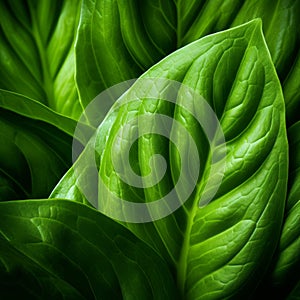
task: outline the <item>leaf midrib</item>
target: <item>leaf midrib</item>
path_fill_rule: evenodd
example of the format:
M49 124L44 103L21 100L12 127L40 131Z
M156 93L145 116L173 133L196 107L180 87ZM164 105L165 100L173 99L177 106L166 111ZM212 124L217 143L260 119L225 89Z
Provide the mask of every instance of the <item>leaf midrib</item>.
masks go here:
M179 259L177 265L177 283L182 297L184 297L186 277L187 267L187 258L189 251L191 235L192 228L194 223L194 219L198 209L199 209L199 200L204 188L205 188L206 181L202 179L197 185L194 199L192 207L189 214L187 210L187 224L180 254ZM205 165L206 163L205 169L210 167L209 163L210 161L210 153L207 159Z
M30 10L32 18L32 34L36 42L36 44L40 58L41 67L43 76L42 79L42 85L46 95L46 99L48 106L54 109L55 109L54 94L54 85L50 72L49 60L47 56L46 49L46 45L44 45L39 27L37 23L37 18L34 9L30 5Z
M187 268L187 259L189 252L191 233L194 222L195 215L196 215L199 208L199 201L205 188L206 180L202 177L197 185L195 194L193 204L191 208L190 213L187 210L187 223L186 228L184 234L182 246L179 257L177 265L177 284L182 297L183 297L184 299ZM256 30L254 28L251 33L249 38L247 48L246 46L245 53L251 44L252 39L255 35ZM210 163L211 159L211 152L210 150L204 168L205 170L211 167ZM244 60L239 63L242 64ZM262 30L260 27L260 31Z

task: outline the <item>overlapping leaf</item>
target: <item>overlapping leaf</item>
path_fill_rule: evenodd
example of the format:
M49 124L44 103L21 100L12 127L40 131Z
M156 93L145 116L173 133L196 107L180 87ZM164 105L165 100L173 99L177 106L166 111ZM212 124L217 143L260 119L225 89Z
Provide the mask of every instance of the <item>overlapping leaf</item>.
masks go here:
M0 153L0 200L22 199L29 198L47 197L55 185L64 173L71 165L71 154L72 134L76 126L76 122L54 112L47 107L38 102L11 92L0 90L0 134L1 138Z
M299 280L299 276L298 273L300 265L300 199L300 172L299 174L300 166L300 123L298 122L289 129L290 161L289 191L287 200L285 220L282 230L278 252L274 263L271 281L272 288L283 297L296 286Z
M2 202L0 212L0 269L1 287L0 294L1 298L14 295L23 299L76 299L176 299L176 287L165 263L154 251L140 241L122 226L86 206L68 201L36 200L32 201Z

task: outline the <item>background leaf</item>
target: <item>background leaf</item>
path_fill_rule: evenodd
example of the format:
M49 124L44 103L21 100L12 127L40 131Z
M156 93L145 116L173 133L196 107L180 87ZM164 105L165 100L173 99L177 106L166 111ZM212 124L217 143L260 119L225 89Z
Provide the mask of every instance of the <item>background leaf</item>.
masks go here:
M288 126L290 126L296 122L300 120L300 114L299 116L300 106L300 89L299 85L300 71L300 53L299 51L296 59L286 79L283 84L283 88L284 98L286 102L287 127Z
M0 6L0 88L19 93L36 100L48 106L54 110L67 116L77 119L82 111L82 108L79 102L74 77L75 72L74 57L74 43L79 17L80 5L80 1L51 1L47 0L37 1L22 1L15 0L11 1L1 1Z
M72 164L71 157L72 135L76 126L76 122L58 114L38 102L11 92L0 90L0 134L1 138L0 153L0 201L15 199L47 197L55 185L64 173Z
M1 287L0 294L2 298L13 285L15 293L20 288L27 293L27 299L53 299L54 295L58 299L176 299L176 287L165 263L153 250L140 241L122 226L86 206L68 201L36 200L34 201L16 201L0 203L0 229L0 269Z
M269 279L269 284L271 284L271 288L274 292L274 294L284 297L297 286L300 279L299 272L298 272L300 265L300 215L300 172L299 174L300 166L300 122L296 122L293 126L289 128L288 134L289 138L290 152L289 190L287 200L285 215L285 219L282 230L278 252L274 260L271 273L273 273Z

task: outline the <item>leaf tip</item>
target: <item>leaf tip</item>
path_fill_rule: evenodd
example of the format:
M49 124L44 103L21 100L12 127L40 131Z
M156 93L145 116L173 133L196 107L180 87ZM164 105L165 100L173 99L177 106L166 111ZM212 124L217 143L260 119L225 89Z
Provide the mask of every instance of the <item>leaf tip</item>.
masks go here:
M252 28L254 32L255 29L256 30L260 30L258 31L262 32L262 19L260 18L256 18L248 22L248 26Z

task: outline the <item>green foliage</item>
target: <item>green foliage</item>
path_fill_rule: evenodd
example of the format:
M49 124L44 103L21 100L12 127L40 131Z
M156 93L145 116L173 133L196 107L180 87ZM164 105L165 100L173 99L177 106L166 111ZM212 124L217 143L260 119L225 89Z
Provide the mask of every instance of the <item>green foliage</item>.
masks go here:
M300 37L300 1L294 0L214 0L144 0L82 0L70 1L2 0L0 7L0 299L7 299L258 299L264 294L283 299L299 299L300 235L300 117L299 55ZM98 94L116 84L134 78L139 78L113 105L99 126L93 121L85 110ZM129 222L131 215L126 209L127 204L147 206L146 214L137 221ZM168 203L155 210L151 205L170 194L177 206L175 210ZM72 163L72 149L75 145L84 149L77 160ZM129 184L132 176L140 177L140 185ZM103 114L101 106L92 112L95 117ZM115 205L115 198L123 199L122 207ZM208 105L216 119L205 110ZM174 101L165 101L172 96Z

